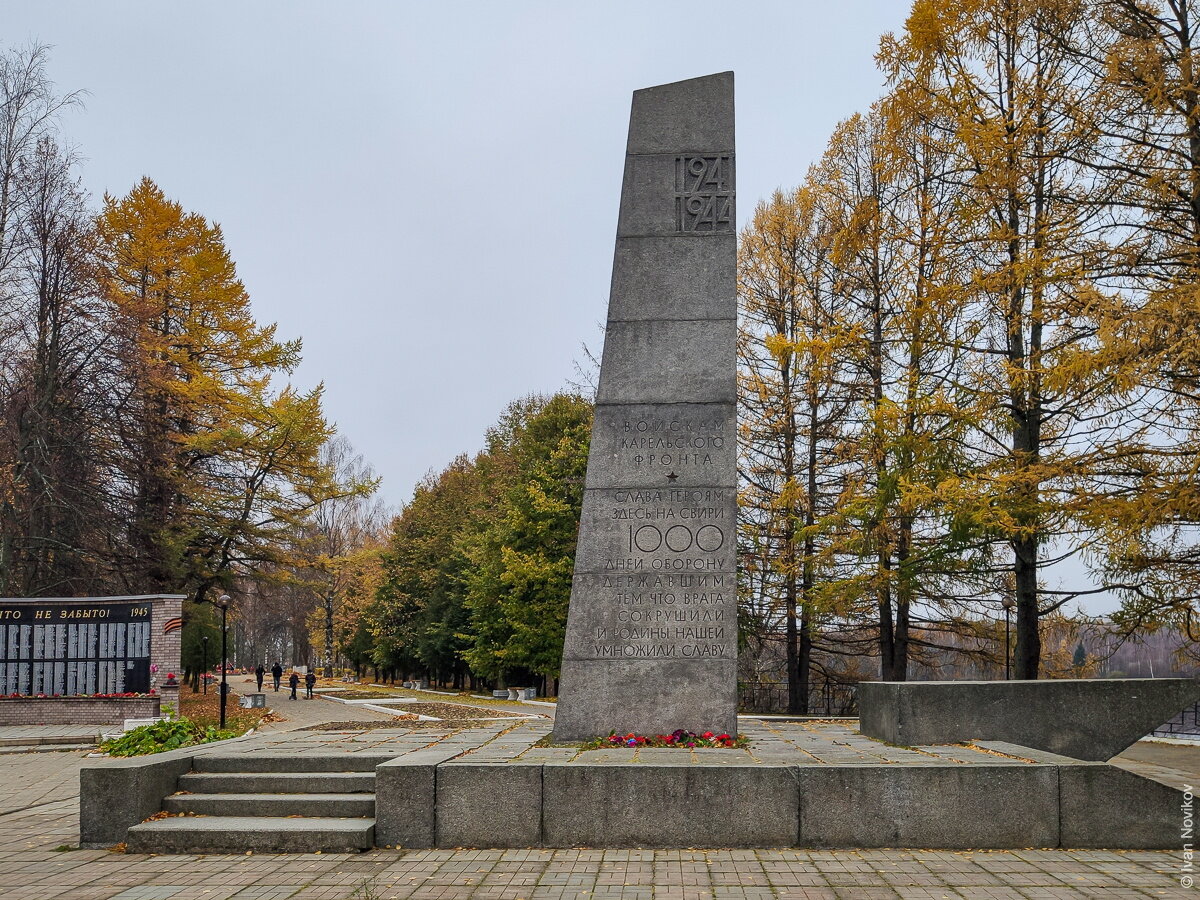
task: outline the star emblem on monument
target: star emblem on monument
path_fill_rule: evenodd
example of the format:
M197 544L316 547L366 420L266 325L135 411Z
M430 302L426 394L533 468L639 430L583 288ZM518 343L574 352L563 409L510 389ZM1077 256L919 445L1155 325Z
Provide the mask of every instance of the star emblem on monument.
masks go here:
M666 476L669 482L674 483L679 476L672 471Z

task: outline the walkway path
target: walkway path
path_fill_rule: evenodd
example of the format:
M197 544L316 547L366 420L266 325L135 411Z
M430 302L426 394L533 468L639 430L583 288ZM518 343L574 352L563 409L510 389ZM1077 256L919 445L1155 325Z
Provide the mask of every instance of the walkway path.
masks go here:
M1180 789L1200 786L1200 742L1173 742L1144 740L1138 742L1114 759L1114 763L1137 774L1155 779Z

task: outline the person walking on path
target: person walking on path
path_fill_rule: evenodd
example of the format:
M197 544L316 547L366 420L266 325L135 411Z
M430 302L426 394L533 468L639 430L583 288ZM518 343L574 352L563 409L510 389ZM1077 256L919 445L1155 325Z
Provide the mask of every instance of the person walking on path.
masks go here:
M299 676L294 670L289 679L289 684L291 692L289 699L293 700L297 699L297 691L299 684Z
M274 685L274 691L277 692L280 690L280 686L283 670L280 662L278 660L271 669Z
M255 674L257 685L257 691L261 693L263 690L263 686L265 674L265 668L261 663L256 666Z
M305 676L306 694L306 699L313 699L313 689L316 682L315 672L310 670Z

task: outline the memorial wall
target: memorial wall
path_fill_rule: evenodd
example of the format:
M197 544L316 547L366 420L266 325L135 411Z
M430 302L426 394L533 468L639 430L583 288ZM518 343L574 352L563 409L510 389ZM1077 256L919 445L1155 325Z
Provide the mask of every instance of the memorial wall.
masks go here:
M180 670L181 595L108 598L0 598L0 695L63 697L102 694L143 694L160 687L167 674Z
M6 694L35 695L39 694L64 695L107 693L146 693L150 687L150 605L133 603L68 606L24 606L0 603L0 689Z

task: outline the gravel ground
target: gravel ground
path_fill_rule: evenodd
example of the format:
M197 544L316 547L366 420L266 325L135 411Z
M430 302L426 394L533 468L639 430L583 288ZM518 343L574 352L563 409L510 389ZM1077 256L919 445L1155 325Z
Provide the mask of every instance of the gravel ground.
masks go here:
M404 704L402 708L412 712L448 720L463 719L498 718L520 718L519 714L499 709L470 706L457 703L447 703L432 701L418 701Z

